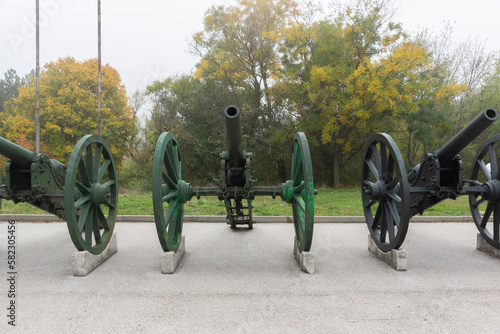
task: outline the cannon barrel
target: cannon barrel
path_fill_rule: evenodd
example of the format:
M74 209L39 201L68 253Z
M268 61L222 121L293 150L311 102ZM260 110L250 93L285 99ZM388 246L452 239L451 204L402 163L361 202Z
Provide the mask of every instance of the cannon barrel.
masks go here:
M493 109L486 109L478 115L478 116L459 132L449 141L435 153L442 164L447 163L457 155L493 122L498 118L498 112Z
M9 141L2 137L0 137L0 154L12 160L21 165L26 165L31 164L33 160L37 154L26 149L14 143Z
M233 105L230 105L225 108L224 112L226 121L226 139L228 155L228 159L237 161L245 159L243 147L243 141L241 128L240 111L238 107Z

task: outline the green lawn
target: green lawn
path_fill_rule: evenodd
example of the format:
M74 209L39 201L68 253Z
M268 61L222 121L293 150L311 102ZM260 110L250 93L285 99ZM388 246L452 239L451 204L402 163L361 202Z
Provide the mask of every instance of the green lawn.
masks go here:
M319 189L319 193L316 197L315 204L315 215L322 216L363 216L360 193L360 189ZM119 197L119 202L118 215L153 215L153 210L152 201L150 193L140 193L121 191ZM258 216L288 216L292 215L292 211L291 206L282 201L280 198L273 199L270 197L258 197L253 202L253 215ZM224 204L215 197L202 197L199 201L195 198L185 205L184 210L186 215L226 215ZM467 196L463 196L455 200L447 200L427 210L424 214L426 216L466 216L470 215L470 211ZM0 213L5 214L39 214L44 212L27 204L20 203L15 205L13 202L3 200Z

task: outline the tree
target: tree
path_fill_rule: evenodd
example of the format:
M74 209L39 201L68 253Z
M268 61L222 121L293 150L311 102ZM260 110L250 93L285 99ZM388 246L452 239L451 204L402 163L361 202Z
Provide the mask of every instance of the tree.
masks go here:
M0 113L4 111L4 103L9 100L13 98L18 96L18 87L26 85L29 81L29 75L27 75L23 78L19 77L14 69L8 69L4 74L4 79L0 79Z
M409 39L403 30L401 25L391 22L392 11L388 1L380 0L358 0L339 9L338 14L333 21L322 21L317 25L311 49L304 49L310 53L299 72L298 81L303 82L305 95L301 94L300 99L307 98L309 102L299 104L308 108L302 114L313 119L316 124L309 123L316 131L320 122L322 146L326 154L321 155L331 160L327 161L333 169L333 187L340 186L341 161L348 159L355 152L360 152L369 135L382 130L386 131L406 125L397 116L416 112L436 98L448 99L452 96L455 87L439 85L432 74L430 55L422 44Z
M69 57L60 59L56 62L47 63L40 75L40 103L41 139L46 150L42 153L66 163L75 144L83 135L96 133L97 105L97 59L91 59L83 62L79 62ZM109 144L116 160L120 162L122 157L126 152L126 143L133 132L133 115L127 101L126 92L118 72L109 65L103 65L102 70L102 115L103 123L102 134ZM10 140L15 141L22 135L34 139L35 129L34 113L35 107L35 81L32 76L28 85L20 87L18 96L7 103L4 114L0 118L5 136Z
M294 0L238 0L236 6L213 6L207 13L204 20L204 30L193 36L192 52L201 58L195 76L200 79L207 79L227 90L229 98L226 103L238 105L242 111L242 121L245 135L245 147L259 157L256 161L256 169L263 168L267 169L267 177L278 175L279 180L286 177L286 167L289 156L282 154L287 137L282 135L291 117L274 100L272 85L280 78L281 56L284 40L282 34L298 6Z

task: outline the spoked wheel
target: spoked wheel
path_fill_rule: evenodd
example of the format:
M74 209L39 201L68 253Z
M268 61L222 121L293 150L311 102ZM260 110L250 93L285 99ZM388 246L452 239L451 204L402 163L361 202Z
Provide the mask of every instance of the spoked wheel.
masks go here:
M315 195L313 178L312 163L307 139L304 133L298 132L294 137L293 141L291 171L291 179L282 185L282 196L285 201L292 204L295 232L300 251L309 251L311 247L312 241L314 218L314 195Z
M76 145L72 152L66 172L65 187L65 214L68 228L72 240L77 249L81 251L85 250L96 255L101 253L110 241L115 223L118 198L116 166L110 148L101 136L89 135L82 138Z
M175 135L170 132L164 132L159 138L156 145L153 166L153 186L152 190L154 214L158 237L164 251L177 251L182 237L183 213L183 205L191 198L190 191L190 185L182 180L182 167L180 151L178 145Z
M481 193L474 193L469 195L469 203L473 219L481 235L489 244L497 249L500 249L500 168L498 156L500 158L500 135L495 135L489 139L480 147L472 165L471 172L471 177L472 183L486 190ZM489 221L493 215L493 222Z
M409 185L403 159L395 142L388 134L380 133L372 136L367 145L363 157L361 190L363 207L366 221L372 238L380 249L385 252L399 248L403 242L407 232L409 223Z

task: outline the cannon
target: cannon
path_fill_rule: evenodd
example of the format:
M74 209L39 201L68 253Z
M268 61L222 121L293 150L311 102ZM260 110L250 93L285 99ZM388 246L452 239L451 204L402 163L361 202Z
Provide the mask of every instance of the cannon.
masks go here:
M116 166L110 149L106 142L101 137L94 135L87 135L80 139L72 151L68 165L63 164L42 154L32 152L9 141L4 138L0 137L0 154L9 159L6 168L6 181L0 188L0 199L12 200L16 203L21 202L33 205L66 221L70 236L76 248L81 251L85 250L96 255L101 253L109 242L114 228L118 198L117 187Z
M308 143L304 133L298 132L293 139L291 170L291 179L279 186L254 186L255 180L252 180L252 164L253 154L243 149L243 140L241 130L240 109L236 106L230 105L225 108L227 150L220 152L220 175L216 180L218 187L202 187L192 186L183 179L181 154L175 135L170 132L165 132L160 135L156 145L153 164L153 178L152 193L154 214L157 232L161 246L165 252L171 251L176 252L181 241L183 220L183 205L194 196L198 199L202 196L217 196L220 201L224 201L227 214L226 219L228 224L235 228L239 225L247 225L251 229L253 225L252 214L252 200L257 196L280 196L283 200L292 205L295 233L300 251L310 251L312 240L314 217L314 191L312 165Z
M407 233L410 218L449 198L454 199L462 195L468 195L473 220L483 238L493 247L500 249L499 229L500 225L500 171L497 151L499 147L500 135L496 135L485 141L478 151L472 163L470 178L466 180L463 175L463 162L458 154L498 118L498 112L493 109L486 109L437 151L424 154L419 164L407 172L400 152L394 140L386 133L375 134L369 139L364 152L362 164L361 191L363 210L372 239L381 250L386 252L401 247Z

